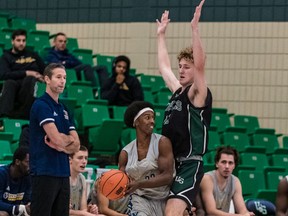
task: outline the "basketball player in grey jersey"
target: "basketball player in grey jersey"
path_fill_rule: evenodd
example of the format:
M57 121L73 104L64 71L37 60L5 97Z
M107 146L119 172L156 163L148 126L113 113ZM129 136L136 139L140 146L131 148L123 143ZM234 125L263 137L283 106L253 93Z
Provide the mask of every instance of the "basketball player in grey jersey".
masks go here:
M174 162L171 143L169 139L161 135L153 133L154 123L154 109L151 103L143 101L138 101L132 103L127 109L125 113L124 120L128 127L134 127L136 130L136 139L124 147L121 152L119 158L119 169L126 172L130 178L131 182L128 185L126 193L131 195L131 199L128 205L128 215L147 216L164 216L164 211L167 197L169 193L169 187L173 179L174 167Z

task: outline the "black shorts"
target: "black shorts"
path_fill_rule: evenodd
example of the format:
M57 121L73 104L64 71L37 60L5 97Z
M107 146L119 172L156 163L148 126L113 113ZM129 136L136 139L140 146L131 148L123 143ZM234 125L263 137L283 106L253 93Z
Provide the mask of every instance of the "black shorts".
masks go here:
M70 186L69 177L62 177L40 176L32 176L32 184L31 207L31 215L36 216L69 216L70 192Z
M192 204L195 200L200 188L200 183L203 177L204 173L203 167L203 163L202 161L194 160L187 160L180 162L176 162L176 176L172 185L170 189L170 193L168 199L171 198L176 198L181 199L187 203L188 210L189 209L190 209L192 205Z

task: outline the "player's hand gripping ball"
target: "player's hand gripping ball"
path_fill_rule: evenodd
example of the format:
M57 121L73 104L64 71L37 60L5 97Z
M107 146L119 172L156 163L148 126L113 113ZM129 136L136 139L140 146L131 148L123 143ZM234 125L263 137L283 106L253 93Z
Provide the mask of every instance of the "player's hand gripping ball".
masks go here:
M100 192L110 200L116 200L122 198L125 194L126 187L129 182L129 179L127 175L123 172L119 170L112 169L112 170L105 172L100 178L99 182L99 186Z

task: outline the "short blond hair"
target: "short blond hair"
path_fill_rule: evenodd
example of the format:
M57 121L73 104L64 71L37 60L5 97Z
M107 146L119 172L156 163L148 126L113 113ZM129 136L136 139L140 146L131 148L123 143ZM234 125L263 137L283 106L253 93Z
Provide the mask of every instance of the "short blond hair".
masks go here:
M191 61L192 63L194 62L193 53L193 48L191 47L187 47L183 49L182 49L178 55L177 58L179 62L182 59L186 59L184 60Z

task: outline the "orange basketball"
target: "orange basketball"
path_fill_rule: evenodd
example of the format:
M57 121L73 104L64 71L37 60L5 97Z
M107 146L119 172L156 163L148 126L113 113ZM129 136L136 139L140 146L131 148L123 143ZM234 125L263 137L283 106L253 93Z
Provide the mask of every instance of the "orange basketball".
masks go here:
M119 170L112 169L112 170L106 172L100 177L99 184L99 189L101 193L109 199L112 200L116 200L121 198L125 195L124 194L126 187L127 183L128 185L129 180L128 176L123 172Z

